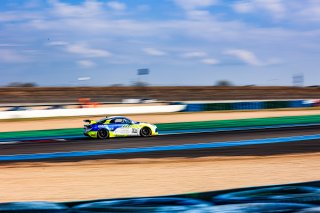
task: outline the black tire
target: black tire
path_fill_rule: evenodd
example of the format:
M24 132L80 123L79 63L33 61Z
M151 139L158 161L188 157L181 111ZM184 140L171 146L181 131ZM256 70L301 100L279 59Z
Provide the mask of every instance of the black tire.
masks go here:
M105 129L99 129L97 133L97 137L100 139L105 139L109 138L109 131Z
M144 137L148 137L151 136L152 132L150 128L148 127L143 127L140 131L140 136Z

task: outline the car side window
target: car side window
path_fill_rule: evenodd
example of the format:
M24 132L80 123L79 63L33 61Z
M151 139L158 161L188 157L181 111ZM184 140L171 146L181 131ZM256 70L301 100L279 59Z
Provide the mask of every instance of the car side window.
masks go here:
M123 119L117 118L119 119L115 119L114 122L114 123L119 124L123 123Z
M110 122L110 124L131 124L132 123L129 119L123 118L114 118L116 119L112 119Z
M131 124L132 123L131 120L127 119L123 119L123 122L127 124Z

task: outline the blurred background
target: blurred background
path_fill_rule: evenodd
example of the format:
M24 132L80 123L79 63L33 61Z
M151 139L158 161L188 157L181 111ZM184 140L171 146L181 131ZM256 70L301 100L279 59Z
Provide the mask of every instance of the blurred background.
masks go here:
M2 34L0 38L0 90L2 110L26 110L32 102L42 105L53 103L50 109L61 108L66 104L93 105L108 103L132 103L162 101L240 100L275 99L317 99L319 95L319 50L319 2L311 0L301 1L296 0L290 1L274 0L270 1L250 0L227 1L217 0L172 0L160 2L141 0L134 2L124 0L120 1L104 0L52 0L48 1L34 0L25 1L13 0L3 0L0 9L0 23Z
M319 73L319 2L312 0L294 0L290 1L276 0L267 1L253 0L234 0L230 1L216 0L183 0L151 1L145 0L133 1L123 0L119 1L105 0L30 0L26 1L16 0L3 0L0 6L0 23L2 35L0 39L0 86L127 86L138 85L163 86L201 86L230 85L243 86L247 85L270 86L311 86L318 85Z
M135 0L0 0L0 160L0 189L4 195L0 202L43 200L48 201L80 201L63 206L64 210L74 205L83 200L179 194L184 198L197 198L199 201L174 200L181 205L190 202L199 207L197 202L209 208L217 204L235 204L221 196L214 204L212 197L227 191L212 192L187 196L181 194L217 190L229 190L233 188L305 182L291 187L302 187L298 189L276 188L268 191L266 198L259 201L268 203L265 208L270 209L269 201L279 202L270 195L283 193L292 208L300 209L319 206L319 182L309 182L319 180L320 100L320 1L310 0ZM136 121L145 121L157 125L160 136L147 138L118 138L110 140L96 140L83 137L83 118L97 120L112 115L125 115ZM119 152L131 148L142 151L135 155L101 155L106 151ZM144 149L153 146L169 146L170 151L145 153ZM301 191L312 198L289 200L290 196ZM192 148L185 152L172 147L196 147L209 143L211 148ZM259 189L252 194L265 193ZM221 143L222 148L210 143ZM278 209L281 205L275 204L272 208Z

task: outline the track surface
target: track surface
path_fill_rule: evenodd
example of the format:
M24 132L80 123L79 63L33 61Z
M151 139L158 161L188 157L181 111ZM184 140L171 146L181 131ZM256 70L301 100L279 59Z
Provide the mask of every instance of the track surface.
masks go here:
M69 140L58 142L30 142L15 144L0 144L0 155L31 154L40 153L64 152L94 150L130 148L169 145L176 145L213 142L235 141L257 139L305 135L320 134L320 125L315 126L297 127L290 127L274 129L247 130L224 132L195 133L171 135L163 135L155 137L145 138L136 137L128 138L119 138L107 140L97 140L85 138L74 140ZM63 161L104 158L121 158L144 157L153 157L157 158L166 157L177 157L181 156L190 157L208 156L212 155L221 156L237 156L244 155L259 156L279 154L304 153L313 152L320 152L320 140L314 140L310 141L302 141L291 143L255 145L251 145L240 147L225 148L205 149L181 151L170 151L162 152L113 155L106 156L82 157L63 159L48 160L51 161Z

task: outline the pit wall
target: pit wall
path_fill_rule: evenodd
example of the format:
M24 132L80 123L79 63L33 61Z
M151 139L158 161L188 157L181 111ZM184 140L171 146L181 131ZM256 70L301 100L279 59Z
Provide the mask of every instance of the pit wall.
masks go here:
M182 111L185 109L185 105L170 105L148 106L142 106L139 105L135 106L113 107L91 108L67 109L36 110L6 111L0 111L0 119L10 119L33 118L40 118L59 117L82 116L112 115L135 114L139 114L162 113L170 113Z

